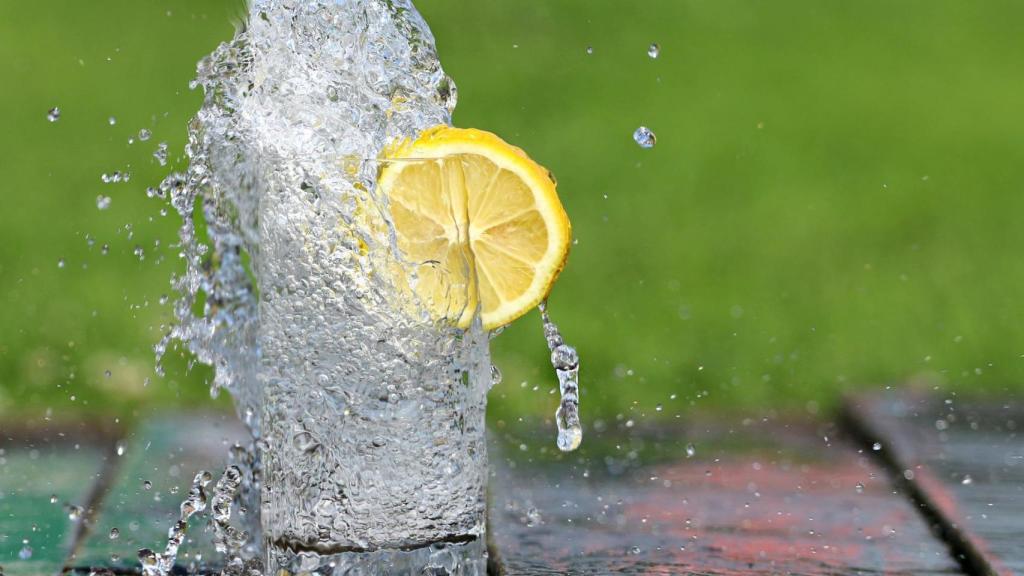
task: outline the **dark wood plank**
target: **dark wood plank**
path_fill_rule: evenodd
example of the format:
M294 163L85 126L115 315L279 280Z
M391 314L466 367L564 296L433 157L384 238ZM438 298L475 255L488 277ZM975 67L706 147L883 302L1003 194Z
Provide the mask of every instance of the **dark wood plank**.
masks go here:
M137 567L137 550L144 547L162 551L167 541L167 532L177 518L180 503L186 496L193 477L201 470L207 470L217 478L223 470L230 445L246 437L241 425L231 416L219 414L173 414L143 424L126 441L120 473L113 483L91 534L68 564L73 567L101 566L122 569ZM200 522L193 522L179 556L179 564L187 566L198 558L219 561L213 553L210 534L204 530ZM111 530L116 528L120 535L115 539L110 538Z
M973 404L930 395L894 392L854 398L848 401L846 411L853 428L860 430L866 444L880 443L878 455L898 481L907 484L922 508L952 544L965 569L974 574L1024 574L1024 438L1018 428L1024 427L1024 404L1019 399L989 404Z
M17 427L7 425L0 433L0 560L1 572L7 576L54 574L60 571L69 548L78 534L84 533L91 514L90 499L95 496L95 488L108 464L109 446L98 444L105 440L102 434L77 434L79 426L62 426L40 421ZM72 506L81 507L82 514L70 514ZM31 554L23 553L26 539ZM93 425L86 429L97 430Z
M748 422L735 429L713 426L681 434L666 434L654 443L677 445L691 440L697 445L694 457L681 456L660 465L637 466L630 453L653 443L627 428L601 437L590 433L589 443L610 446L605 454L586 451L546 466L524 464L532 450L550 443L527 443L527 452L516 451L517 438L504 458L495 458L491 534L508 574L596 574L619 573L668 574L959 574L943 543L935 538L907 500L895 493L885 474L864 454L834 439L830 430Z

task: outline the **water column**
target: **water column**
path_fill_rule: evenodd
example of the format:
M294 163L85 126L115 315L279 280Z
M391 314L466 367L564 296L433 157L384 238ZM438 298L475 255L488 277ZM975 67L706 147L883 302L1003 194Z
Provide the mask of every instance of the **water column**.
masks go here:
M486 463L484 408L490 376L487 335L477 326L465 332L434 320L413 298L400 270L411 266L397 251L385 201L376 195L377 159L384 144L450 120L453 88L437 62L430 31L410 3L379 0L263 1L252 2L245 46L251 56L251 73L236 112L238 133L252 164L253 191L258 194L258 250L252 262L258 289L258 385L262 393L260 457L262 461L261 519L269 574L283 567L292 571L407 570L440 567L469 574L483 572L483 528Z

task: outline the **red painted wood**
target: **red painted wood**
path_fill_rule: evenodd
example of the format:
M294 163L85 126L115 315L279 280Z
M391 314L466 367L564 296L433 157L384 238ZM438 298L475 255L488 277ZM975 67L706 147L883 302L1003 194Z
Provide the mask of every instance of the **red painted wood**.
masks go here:
M653 574L950 574L959 572L943 544L935 538L907 500L894 492L884 473L865 455L846 445L828 441L815 430L751 425L738 432L712 429L703 433L712 443L725 436L730 446L716 449L697 442L697 456L651 466L635 467L620 476L609 475L601 455L537 468L515 461L519 453L510 454L516 469L502 468L496 475L492 534L510 574L603 574L619 572ZM622 433L621 444L629 447L636 440ZM685 436L664 441L686 442Z

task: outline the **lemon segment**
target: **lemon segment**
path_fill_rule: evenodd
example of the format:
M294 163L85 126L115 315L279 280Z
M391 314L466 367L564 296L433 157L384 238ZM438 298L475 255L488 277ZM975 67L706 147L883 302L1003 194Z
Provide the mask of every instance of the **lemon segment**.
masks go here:
M522 151L489 132L440 126L427 130L415 141L404 141L384 151L384 165L377 185L388 199L399 250L417 272L412 288L435 317L446 319L463 328L468 327L479 307L483 327L489 330L508 324L544 300L564 265L571 241L571 227L550 174Z

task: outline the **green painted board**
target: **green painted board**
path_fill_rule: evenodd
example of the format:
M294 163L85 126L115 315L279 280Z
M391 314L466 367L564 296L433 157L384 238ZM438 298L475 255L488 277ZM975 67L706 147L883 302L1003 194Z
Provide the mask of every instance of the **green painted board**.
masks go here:
M68 442L20 442L0 444L0 563L6 576L55 574L60 571L73 535L80 523L69 519L69 504L86 508L88 495L102 468L106 457L104 451L94 445L78 445ZM21 557L25 539L31 549L31 557ZM56 502L50 503L55 495Z
M137 552L141 547L162 551L167 541L167 531L177 519L180 503L186 497L193 478L199 470L211 471L215 482L222 472L231 444L244 439L245 433L239 423L228 414L178 414L143 423L132 435L125 439L121 465L95 521L94 529L70 561L70 566L101 566L115 568L130 568L138 565ZM205 517L196 516L190 524L187 538L180 551L178 563L187 566L197 559L214 559L210 533L205 531ZM119 536L115 539L110 538L111 530L116 528Z

